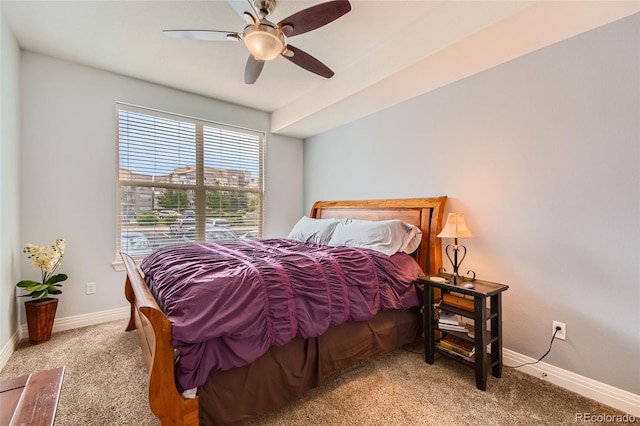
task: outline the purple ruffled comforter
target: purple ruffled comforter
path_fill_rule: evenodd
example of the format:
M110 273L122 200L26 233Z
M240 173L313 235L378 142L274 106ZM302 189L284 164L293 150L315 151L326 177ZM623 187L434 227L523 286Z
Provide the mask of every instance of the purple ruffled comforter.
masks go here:
M250 363L266 352L271 345L283 345L295 337L309 338L318 336L330 327L349 321L369 321L379 310L408 308L419 304L412 282L423 273L414 259L403 253L387 256L372 250L307 244L284 239L258 240L259 241L176 245L157 250L142 262L141 268L147 277L152 279L173 329L173 344L180 354L177 371L178 382L185 390L202 385L211 369L224 370Z

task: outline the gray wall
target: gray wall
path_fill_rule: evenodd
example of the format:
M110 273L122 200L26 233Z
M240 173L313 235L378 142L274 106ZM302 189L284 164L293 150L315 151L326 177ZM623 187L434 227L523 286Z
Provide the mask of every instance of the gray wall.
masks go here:
M504 347L536 359L548 349L553 319L567 323L567 341L556 341L546 363L640 395L640 220L640 57L639 14L525 56L332 131L304 140L305 207L309 208L314 200L411 197L449 195L448 211L463 212L475 238L463 241L469 252L462 269L474 269L479 277L511 285L504 297Z
M22 52L20 93L22 105L21 136L20 211L22 218L20 245L53 243L57 237L66 237L67 243L64 261L59 271L69 274L69 280L64 283L56 318L72 317L127 306L123 293L124 273L114 271L111 264L116 258L116 212L117 148L115 104L119 101L268 132L269 118L268 113L210 99L33 53ZM266 192L264 232L266 236L284 236L303 213L302 176L303 148L300 140L267 133L265 163ZM24 255L17 253L21 258L21 277L37 279L37 271L29 265ZM97 294L85 295L85 284L89 282L97 282Z
M20 222L19 211L19 182L18 178L19 150L19 58L20 52L16 42L0 12L0 148L0 349L5 348L16 330L15 285L19 280L20 252L19 229ZM0 354L0 358L5 358L5 354Z

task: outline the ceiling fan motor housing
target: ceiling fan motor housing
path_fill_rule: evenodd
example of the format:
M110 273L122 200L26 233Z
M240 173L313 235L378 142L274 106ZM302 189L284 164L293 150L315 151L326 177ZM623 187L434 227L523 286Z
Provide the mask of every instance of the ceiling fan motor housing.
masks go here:
M261 14L263 18L267 16L275 9L277 2L277 0L254 0L254 5L256 10Z

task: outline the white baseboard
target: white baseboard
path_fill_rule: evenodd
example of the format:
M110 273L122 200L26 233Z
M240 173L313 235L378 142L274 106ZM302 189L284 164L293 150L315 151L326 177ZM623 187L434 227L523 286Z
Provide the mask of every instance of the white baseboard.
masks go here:
M576 393L622 411L636 417L640 417L640 396L588 378L543 362L539 362L533 365L528 365L518 368L518 370L531 375L542 379ZM513 366L536 361L536 360L507 349L503 349L503 361L505 365ZM589 413L595 415L600 413Z
M4 346L0 351L0 370L2 370L5 366L10 357L14 352L16 347L20 340L20 332L16 331L10 339Z
M130 318L130 306L127 307L119 308L91 313L62 318L55 318L52 333L66 330L84 327L111 321ZM28 337L28 331L27 324L22 324L20 331L20 337Z

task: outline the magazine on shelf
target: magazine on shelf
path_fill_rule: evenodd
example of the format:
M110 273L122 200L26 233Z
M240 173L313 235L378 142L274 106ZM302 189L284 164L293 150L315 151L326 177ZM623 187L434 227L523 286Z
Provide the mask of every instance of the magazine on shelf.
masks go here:
M463 325L455 325L438 322L438 328L442 330L455 331L466 333L468 333L468 329L465 325L461 323Z
M461 316L454 313L443 310L440 310L438 316L438 327L443 330L456 331L467 333L469 331Z
M455 313L441 310L438 315L438 319L440 324L444 324L459 325L461 324L461 317Z

